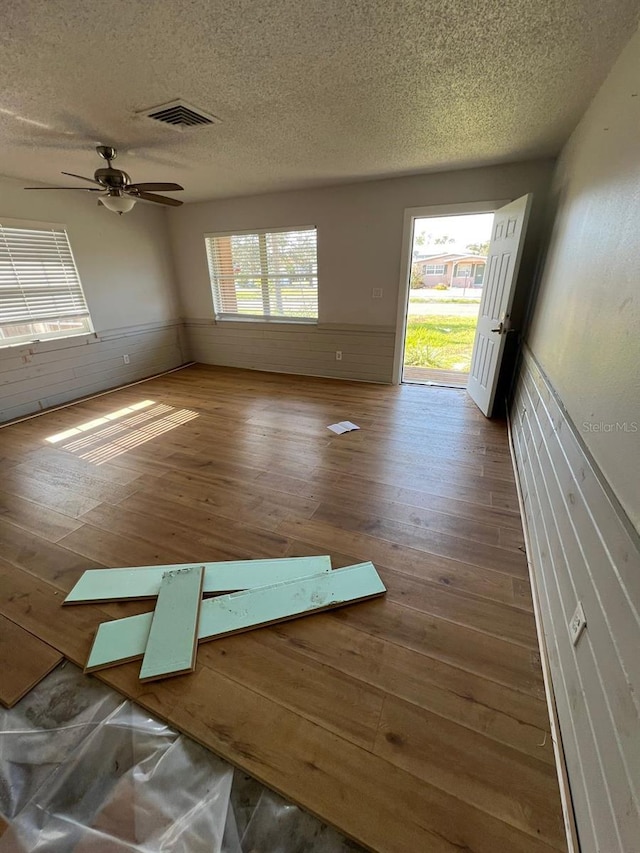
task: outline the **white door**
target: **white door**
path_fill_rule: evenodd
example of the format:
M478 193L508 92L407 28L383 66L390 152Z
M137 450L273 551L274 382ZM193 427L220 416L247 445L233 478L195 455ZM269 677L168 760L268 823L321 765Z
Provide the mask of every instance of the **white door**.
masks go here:
M484 414L489 418L492 414L506 335L510 327L509 322L515 287L530 209L532 196L528 194L497 210L494 217L492 237L488 254L482 295L467 387L468 393Z

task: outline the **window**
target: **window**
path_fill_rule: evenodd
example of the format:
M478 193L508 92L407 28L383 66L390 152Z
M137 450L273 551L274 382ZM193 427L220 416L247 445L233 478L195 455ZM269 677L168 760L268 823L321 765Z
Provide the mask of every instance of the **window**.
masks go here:
M288 319L297 322L312 322L318 317L317 234L315 227L281 230L265 230L232 234L205 235L205 239L216 318Z
M438 264L436 265L425 265L425 274L430 275L443 275L445 271L445 264Z
M22 222L2 219L0 223L0 346L46 338L63 337L92 332L92 324L66 231L63 226L44 223Z
M471 263L458 263L455 275L457 277L467 277L471 275L472 266Z

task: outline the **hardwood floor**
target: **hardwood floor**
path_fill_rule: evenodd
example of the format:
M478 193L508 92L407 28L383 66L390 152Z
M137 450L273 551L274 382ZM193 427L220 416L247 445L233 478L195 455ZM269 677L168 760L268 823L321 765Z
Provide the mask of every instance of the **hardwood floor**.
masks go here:
M7 618L0 616L0 668L2 675L0 682L0 704L10 708L25 695L63 660L62 655Z
M566 849L516 495L504 423L486 421L462 391L420 386L392 387L195 366L0 430L0 612L79 664L84 664L98 622L150 608L147 602L60 608L61 600L85 568L330 553L335 567L372 559L389 590L384 598L201 645L195 674L140 685L136 663L101 672L104 681L370 849L387 853L546 853ZM362 430L336 437L325 426L347 418L359 424Z

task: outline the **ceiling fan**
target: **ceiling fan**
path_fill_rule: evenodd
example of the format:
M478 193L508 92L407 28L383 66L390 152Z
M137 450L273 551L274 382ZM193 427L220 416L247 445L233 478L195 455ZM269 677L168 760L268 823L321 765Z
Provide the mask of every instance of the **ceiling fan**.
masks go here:
M100 145L96 147L97 154L107 162L107 167L96 169L93 178L62 172L63 174L95 184L98 188L72 187L26 187L27 190L74 190L101 193L97 201L108 209L121 215L131 210L137 201L151 202L178 207L184 203L177 199L157 194L153 191L179 191L185 189L177 183L154 182L132 183L130 176L124 171L112 167L112 162L117 156L117 150L113 146Z

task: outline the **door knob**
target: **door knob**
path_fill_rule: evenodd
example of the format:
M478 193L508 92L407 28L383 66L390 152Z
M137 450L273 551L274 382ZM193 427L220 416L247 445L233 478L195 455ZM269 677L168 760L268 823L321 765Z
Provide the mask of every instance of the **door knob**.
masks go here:
M495 328L491 329L491 332L496 332L500 334L502 334L502 333L504 329L504 324L501 320L497 328Z

